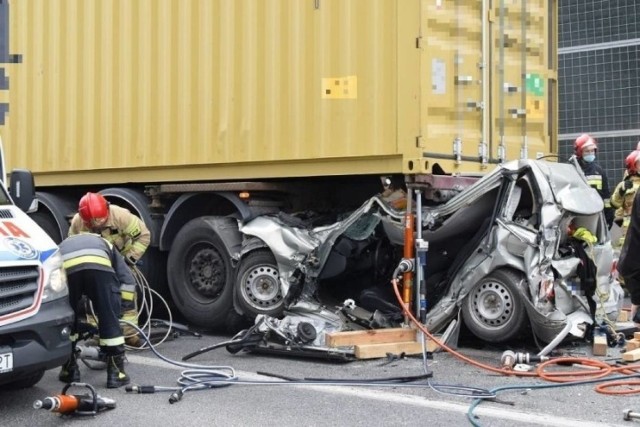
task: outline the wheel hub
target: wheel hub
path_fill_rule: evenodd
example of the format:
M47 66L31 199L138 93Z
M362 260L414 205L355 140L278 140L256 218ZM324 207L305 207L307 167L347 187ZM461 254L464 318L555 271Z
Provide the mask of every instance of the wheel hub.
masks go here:
M241 290L241 293L245 301L253 307L260 310L268 310L278 305L282 300L282 296L280 288L278 270L274 266L262 265L254 268L245 274Z
M215 298L221 292L224 287L224 264L218 252L210 248L198 250L191 259L189 266L189 275L191 284L194 289L203 296L210 298Z
M487 282L478 287L473 298L473 304L474 312L479 319L488 326L498 327L508 322L512 314L512 301L510 293L505 287L498 283L494 282Z

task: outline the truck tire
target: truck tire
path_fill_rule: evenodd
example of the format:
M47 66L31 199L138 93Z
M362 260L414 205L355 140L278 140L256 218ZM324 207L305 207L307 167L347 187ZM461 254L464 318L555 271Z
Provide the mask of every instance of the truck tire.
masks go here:
M29 215L33 221L49 235L54 242L54 243L59 244L67 236L62 236L59 228L53 216L47 213L41 212L35 212Z
M4 385L3 387L6 389L17 390L31 387L37 384L44 376L45 370L40 370L33 373L23 377L17 380Z
M216 225L221 224L210 218L201 217L190 221L179 231L171 247L167 265L167 273L169 288L173 301L178 309L186 319L199 326L210 329L217 329L224 328L227 320L229 311L233 309L233 284L235 280L235 272L226 246L218 233Z
M269 249L259 249L251 252L241 259L238 270L236 286L236 301L244 314L252 318L260 314L278 317L283 312L284 300L280 285L278 267L275 258Z
M138 268L147 282L150 288L157 292L163 298L164 298L169 306L168 309L174 312L175 306L172 305L171 296L167 282L167 275L164 267L167 265L167 256L166 252L161 252L157 247L149 247L144 254L141 260L138 264ZM167 307L166 307L158 301L154 300L152 317L168 318Z
M502 269L493 272L486 276L475 285L463 301L462 312L465 325L473 334L484 341L495 343L505 342L513 339L524 333L528 320L521 293L516 284L522 281L522 276L510 270Z

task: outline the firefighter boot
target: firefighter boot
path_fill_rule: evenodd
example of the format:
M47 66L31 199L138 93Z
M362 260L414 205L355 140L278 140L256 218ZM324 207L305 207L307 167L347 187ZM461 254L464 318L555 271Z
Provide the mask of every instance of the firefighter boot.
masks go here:
M107 358L107 388L117 388L126 385L130 383L130 378L124 370L124 363L125 357L124 352L123 354L113 355L109 355Z
M144 347L145 341L140 337L138 332L135 328L128 324L124 323L122 326L123 334L125 338L125 344L131 347L136 349ZM132 322L133 324L138 325L137 312L135 311L132 313L127 311L122 317L123 320L127 320Z
M62 367L59 374L59 380L66 383L76 382L80 382L80 374L79 367L77 363L77 357L74 349L70 358L65 363Z

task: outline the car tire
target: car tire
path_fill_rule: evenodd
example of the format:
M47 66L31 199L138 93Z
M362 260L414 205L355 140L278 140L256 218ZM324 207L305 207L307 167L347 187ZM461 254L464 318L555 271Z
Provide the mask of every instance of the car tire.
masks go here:
M462 313L465 325L476 336L484 341L495 343L505 342L516 338L525 332L528 320L522 294L517 285L523 281L523 276L511 270L501 269L493 272L481 279L471 290L464 300L462 306Z
M240 261L236 285L236 302L245 315L252 318L260 314L277 317L282 314L284 307L284 299L280 284L278 267L275 259L270 250L260 249L249 253Z

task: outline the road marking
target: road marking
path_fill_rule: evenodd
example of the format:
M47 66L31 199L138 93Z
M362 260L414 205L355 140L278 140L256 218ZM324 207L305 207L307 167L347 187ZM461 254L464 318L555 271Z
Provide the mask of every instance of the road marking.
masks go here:
M363 387L316 385L292 385L292 387L299 387L307 389L313 389L325 393L351 396L351 397L395 403L464 414L468 412L471 401L467 404L463 404L430 399L420 396L392 393L379 390L370 390ZM538 424L544 426L551 426L564 427L568 425L579 425L583 427L595 427L616 426L611 424L592 422L549 414L534 414L503 408L493 408L478 406L474 411L475 415L532 424ZM168 364L162 360L139 356L128 353L127 358L133 363L179 371L187 369L198 369L194 367L182 367ZM278 381L274 378L253 373L236 370L236 374L241 379L249 380ZM228 366L199 366L204 369L232 368Z

